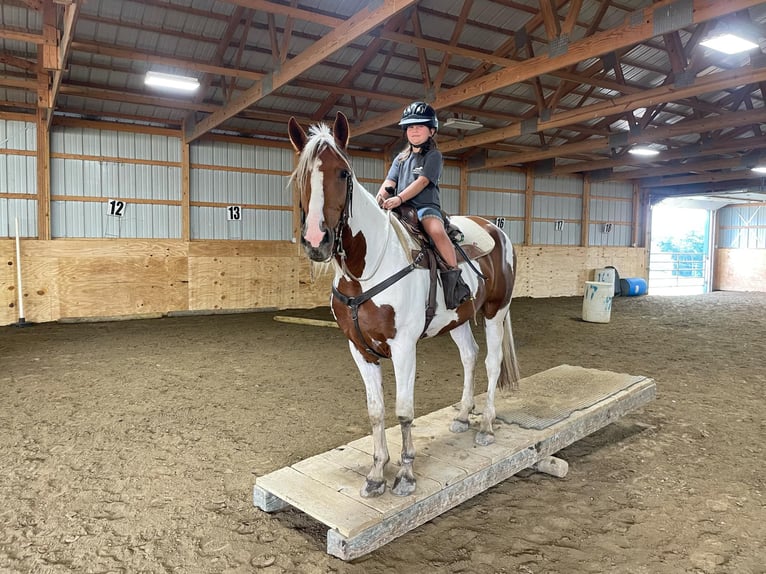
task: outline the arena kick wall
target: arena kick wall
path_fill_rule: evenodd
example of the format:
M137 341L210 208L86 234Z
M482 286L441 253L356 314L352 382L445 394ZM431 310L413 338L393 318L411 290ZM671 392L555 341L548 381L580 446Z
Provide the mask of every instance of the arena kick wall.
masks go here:
M76 120L57 120L45 138L36 132L36 124L21 115L0 115L0 271L0 326L18 321L15 240L16 223L19 227L25 321L40 322L76 318L131 318L190 312L217 312L314 307L328 304L331 275L315 275L297 243L299 224L296 199L288 183L295 159L291 146L276 142L218 136L185 145L176 130ZM617 182L592 182L574 177L540 177L514 170L472 171L466 163L447 162L442 182L445 211L480 215L497 222L517 246L519 272L515 296L545 297L579 295L595 269L613 264L623 276L647 277L644 221L648 206L636 188ZM354 171L367 188L375 192L390 159L377 154L353 152Z

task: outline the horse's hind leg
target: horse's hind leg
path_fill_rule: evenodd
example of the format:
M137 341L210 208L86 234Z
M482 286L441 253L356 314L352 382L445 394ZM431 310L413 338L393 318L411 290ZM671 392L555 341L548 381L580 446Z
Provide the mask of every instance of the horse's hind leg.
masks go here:
M469 415L474 407L474 370L478 354L478 346L475 340L469 323L466 322L449 332L452 338L459 350L464 372L464 383L460 409L458 414L451 424L450 429L453 432L466 432L469 428Z
M495 441L493 427L493 423L496 415L495 406L495 393L501 373L503 358L503 340L505 324L505 318L508 311L507 307L502 309L491 319L485 319L485 329L487 349L487 355L485 360L488 382L486 402L482 415L479 431L475 438L475 442L480 445L489 445Z
M385 492L386 486L384 475L384 469L389 460L389 454L385 434L385 419L384 400L382 388L382 372L379 364L368 363L351 342L350 345L351 353L357 365L364 382L366 391L368 414L371 422L373 439L373 464L360 491L360 495L365 498L380 496Z

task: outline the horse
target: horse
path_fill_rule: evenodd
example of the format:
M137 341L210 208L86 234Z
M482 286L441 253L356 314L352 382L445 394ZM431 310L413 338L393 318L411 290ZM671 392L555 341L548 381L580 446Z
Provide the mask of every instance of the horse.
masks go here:
M488 254L460 262L463 276L471 291L471 297L455 309L446 309L442 290L437 290L433 315L427 319L425 309L435 279L428 270L417 265L424 253L395 216L381 208L355 176L349 154L350 129L347 117L338 111L332 127L322 123L310 126L308 135L293 116L288 123L288 136L299 157L291 179L300 201L301 245L310 261L331 264L335 271L330 304L335 320L347 338L350 351L363 380L374 445L372 465L361 488L361 497L381 496L387 487L383 471L390 458L385 435L385 417L381 358L391 358L396 382L396 410L402 437L401 465L393 482L392 493L402 496L411 495L417 487L413 466L416 455L412 437L417 340L432 337L448 332L458 348L465 375L459 411L450 426L452 433L469 431L469 415L474 409L474 371L479 349L472 333L470 319L480 311L484 319L487 353L485 363L488 381L486 403L474 441L480 446L494 443L495 388L515 388L520 378L511 326L510 309L517 258L509 238L493 223L478 217L453 217L451 221L491 238Z

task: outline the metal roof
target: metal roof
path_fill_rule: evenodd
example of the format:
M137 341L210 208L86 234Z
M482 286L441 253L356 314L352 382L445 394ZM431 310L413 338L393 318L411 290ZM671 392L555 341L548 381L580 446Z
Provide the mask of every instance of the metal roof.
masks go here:
M54 124L60 116L160 125L182 129L187 142L217 132L286 140L286 121L293 115L304 123L331 121L339 110L352 119L352 146L388 152L402 139L395 122L405 104L418 98L432 102L443 122L438 141L447 157L472 160L469 169L532 168L555 174L583 173L594 179L631 179L658 195L714 192L760 185L760 177L748 168L762 161L764 110L766 5L752 0L666 0L648 6L645 1L551 0L542 11L538 0L301 0L289 3L275 0L4 0L0 10L0 111L35 115L39 105ZM699 45L721 23L755 31L759 48L743 55L725 56ZM143 82L149 70L195 76L202 84L197 94L181 95L149 89ZM655 159L637 159L626 152L634 145L649 143L663 151ZM443 125L448 116L481 121L483 128L467 132Z

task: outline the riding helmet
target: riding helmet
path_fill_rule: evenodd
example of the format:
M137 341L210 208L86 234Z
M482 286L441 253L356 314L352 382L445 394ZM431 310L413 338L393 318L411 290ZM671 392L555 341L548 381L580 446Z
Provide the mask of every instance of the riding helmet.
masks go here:
M404 110L400 121L398 125L405 129L410 125L426 125L438 131L438 127L439 123L434 108L425 102L417 101L408 105Z

